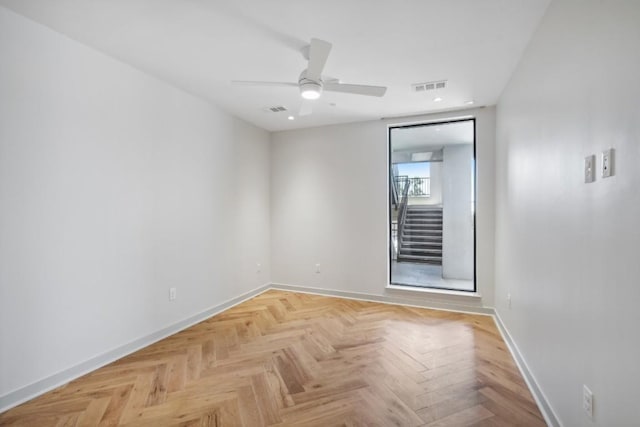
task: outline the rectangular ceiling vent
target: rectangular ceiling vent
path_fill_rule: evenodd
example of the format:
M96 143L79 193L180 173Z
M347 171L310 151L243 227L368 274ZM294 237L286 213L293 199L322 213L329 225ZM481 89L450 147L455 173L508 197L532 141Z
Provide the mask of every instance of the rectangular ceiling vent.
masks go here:
M411 84L412 88L414 92L423 92L437 90L446 88L447 80L443 80L439 81L435 81L422 83Z
M274 106L272 107L268 107L264 109L264 111L269 112L277 113L287 111L287 108L284 106Z

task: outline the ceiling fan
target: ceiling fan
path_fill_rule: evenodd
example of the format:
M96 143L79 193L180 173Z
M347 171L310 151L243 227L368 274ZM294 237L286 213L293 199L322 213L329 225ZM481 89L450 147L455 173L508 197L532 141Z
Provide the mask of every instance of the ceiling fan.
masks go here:
M301 72L297 83L289 82L238 81L232 81L233 84L259 86L271 86L298 87L301 95L303 99L299 113L300 116L309 115L312 111L312 101L318 99L324 91L338 92L369 96L383 97L386 91L387 87L350 84L343 84L338 79L323 77L322 73L332 47L331 43L318 39L312 38L310 45L306 46L302 51L303 55L308 61L308 65L306 69Z

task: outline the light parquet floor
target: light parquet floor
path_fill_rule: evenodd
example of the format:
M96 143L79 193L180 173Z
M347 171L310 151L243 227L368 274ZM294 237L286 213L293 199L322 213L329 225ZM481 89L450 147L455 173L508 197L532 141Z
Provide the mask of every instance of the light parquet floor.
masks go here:
M0 415L0 426L408 426L545 426L543 419L491 317L423 309L272 290L69 383Z

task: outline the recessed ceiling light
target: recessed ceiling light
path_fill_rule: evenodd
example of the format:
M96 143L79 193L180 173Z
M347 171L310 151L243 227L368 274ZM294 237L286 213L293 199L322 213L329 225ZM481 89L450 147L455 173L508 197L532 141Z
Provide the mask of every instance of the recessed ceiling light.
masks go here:
M438 127L437 127L434 129L438 132L439 132L442 130Z
M296 118L294 116L290 115L289 117L288 115L288 120L293 120Z
M437 97L432 100L435 102L441 102L443 99L444 98L438 97Z
M474 101L472 100L468 100L470 101L466 101L465 104L468 105L473 105L474 103Z

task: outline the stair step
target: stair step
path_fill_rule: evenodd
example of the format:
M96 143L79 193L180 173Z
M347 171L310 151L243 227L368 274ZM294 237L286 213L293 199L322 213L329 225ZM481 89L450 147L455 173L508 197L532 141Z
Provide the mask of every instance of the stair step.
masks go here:
M426 238L437 239L442 240L442 231L425 230L417 231L405 230L402 234L403 238L407 237L414 238Z
M412 249L410 248L427 249L438 249L438 250L442 248L442 242L419 242L403 240L400 245L400 248L405 248Z
M435 236L403 236L401 240L402 244L414 243L417 244L442 245L442 238Z
M439 255L419 254L399 253L397 258L410 259L420 259L424 260L437 261L441 262L442 261L442 257L443 256Z
M410 246L406 244L403 244L400 248L400 252L424 251L433 251L431 252L442 254L442 247L440 246L413 246L415 245Z
M442 246L442 242L441 238L433 241L402 241L401 247L409 246L410 247L432 247L441 248Z
M442 229L409 229L405 228L403 234L403 235L422 236L420 235L429 236L442 236Z
M440 256L436 255L422 254L417 254L405 253L403 254L398 254L398 258L403 259L405 259L409 257L420 257L418 258L412 258L415 259L420 259L424 261L426 261L442 263L442 260Z
M432 260L442 259L442 254L432 253L410 252L401 252L403 253L398 253L398 258L413 256L431 259Z
M441 236L414 236L402 235L401 242L405 244L407 243L424 244L437 244L442 245L442 240Z
M443 239L439 236L411 236L403 235L400 241L403 244L411 243L420 244L431 244L442 245Z
M420 262L438 265L442 265L442 257L432 257L416 255L401 255L403 256L398 255L398 260L403 261Z
M442 239L443 217L442 208L422 205L410 205L407 209L403 231L400 237L400 248L398 252L398 261L412 262L436 265L442 265Z
M442 224L441 222L405 222L405 227L409 226L414 227L436 227L441 229L443 225Z
M442 250L440 249L418 249L414 248L408 249L403 248L399 251L401 255L421 255L438 257L442 257Z
M417 211L413 211L409 210L405 213L408 215L419 216L426 216L439 217L443 216L443 212Z
M403 235L407 234L408 235L420 235L435 236L433 235L442 236L443 233L441 228L432 228L431 229L427 228L421 228L417 229L415 228L405 227L403 230Z

